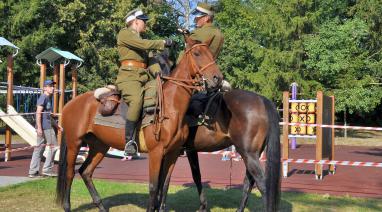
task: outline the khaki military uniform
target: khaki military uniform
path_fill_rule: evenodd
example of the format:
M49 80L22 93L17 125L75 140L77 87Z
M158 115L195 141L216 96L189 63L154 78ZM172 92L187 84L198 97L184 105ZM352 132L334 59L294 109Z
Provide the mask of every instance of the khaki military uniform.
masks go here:
M164 50L164 40L149 40L141 38L138 32L137 32L131 28L123 28L119 33L117 39L117 44L119 56L119 59L122 65L119 69L119 72L117 76L116 84L121 92L124 100L129 106L126 116L128 120L134 122L138 120L141 113L143 101L143 88L145 84L149 79L148 70L144 67L140 66L126 65L125 61L134 61L139 64L148 64L149 50Z
M202 26L203 27L197 28L191 32L190 37L193 40L199 41L203 43L209 43L209 48L211 52L215 59L217 58L221 50L224 40L223 35L219 29L211 23L207 23ZM184 53L184 51L182 51L179 55L178 60L177 58L177 62L178 64L180 60Z

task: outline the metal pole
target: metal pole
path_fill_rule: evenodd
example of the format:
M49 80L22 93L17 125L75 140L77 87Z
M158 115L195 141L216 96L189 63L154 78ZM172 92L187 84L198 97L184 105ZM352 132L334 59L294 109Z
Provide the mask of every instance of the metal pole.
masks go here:
M291 99L294 100L298 99L297 98L297 88L298 84L295 82L291 84L292 90L292 95ZM291 148L292 150L296 149L296 139L297 138L293 137L291 139Z

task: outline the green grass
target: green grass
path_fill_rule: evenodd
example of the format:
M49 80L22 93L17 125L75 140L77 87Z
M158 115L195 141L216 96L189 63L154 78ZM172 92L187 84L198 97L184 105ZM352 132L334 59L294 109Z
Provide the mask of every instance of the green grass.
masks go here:
M61 211L63 210L54 204L55 192L55 179L43 179L6 187L0 189L0 203L1 211ZM300 193L282 192L281 211L369 211L382 211L382 201L377 199L372 199L345 197L338 197L326 195L306 194ZM99 193L106 207L110 208L110 211L144 211L148 200L148 188L147 184L120 183L100 180L96 180L95 183ZM167 200L168 209L171 211L196 211L199 205L196 188L192 187L171 186ZM241 191L237 189L221 190L223 189L207 188L206 193L208 204L208 208L212 211L235 211L239 203L241 196ZM99 211L93 205L89 194L82 180L76 179L73 184L71 196L72 211ZM247 211L262 211L262 206L260 196L258 192L253 192L249 200Z

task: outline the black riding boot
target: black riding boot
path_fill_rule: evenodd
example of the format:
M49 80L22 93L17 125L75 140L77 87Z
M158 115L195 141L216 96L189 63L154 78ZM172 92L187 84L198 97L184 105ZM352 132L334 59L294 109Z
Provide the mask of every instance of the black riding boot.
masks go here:
M134 140L133 138L136 126L136 122L126 120L125 133L125 139L126 143L124 153L125 156L132 156L136 154L138 149L137 144Z

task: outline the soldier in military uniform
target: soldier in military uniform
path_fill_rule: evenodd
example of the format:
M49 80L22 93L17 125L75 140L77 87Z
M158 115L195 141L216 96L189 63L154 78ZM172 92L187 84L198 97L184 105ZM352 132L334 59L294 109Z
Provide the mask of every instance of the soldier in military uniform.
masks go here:
M134 9L125 16L126 27L122 28L119 33L117 39L117 45L119 56L119 60L121 64L117 78L116 84L121 92L124 100L129 106L126 116L125 138L126 142L125 151L125 155L128 156L134 155L137 151L137 145L133 139L134 134L137 122L139 120L141 113L143 101L143 87L150 77L147 69L149 50L162 50L166 47L172 46L173 41L169 39L163 40L154 40L142 39L140 34L146 31L146 21L148 20L148 16L139 9ZM155 73L150 73L155 75L161 70L156 70Z
M217 59L224 41L223 35L220 30L220 29L216 27L213 23L214 15L214 11L211 5L202 2L197 4L197 7L190 13L195 16L194 22L195 22L197 28L193 31L189 35L192 40L199 41L208 45L211 52L215 59ZM178 63L183 55L183 51L179 56L177 61Z
M199 41L208 45L211 52L214 58L217 59L221 50L224 40L223 35L220 30L220 29L213 25L214 11L211 5L202 2L197 4L197 7L193 10L191 14L195 16L196 29L190 33L189 37L193 40ZM188 113L189 114L196 117L204 112L205 105L210 97L202 92L200 92L194 95L193 94L191 101ZM182 52L178 58L178 62L182 56Z

